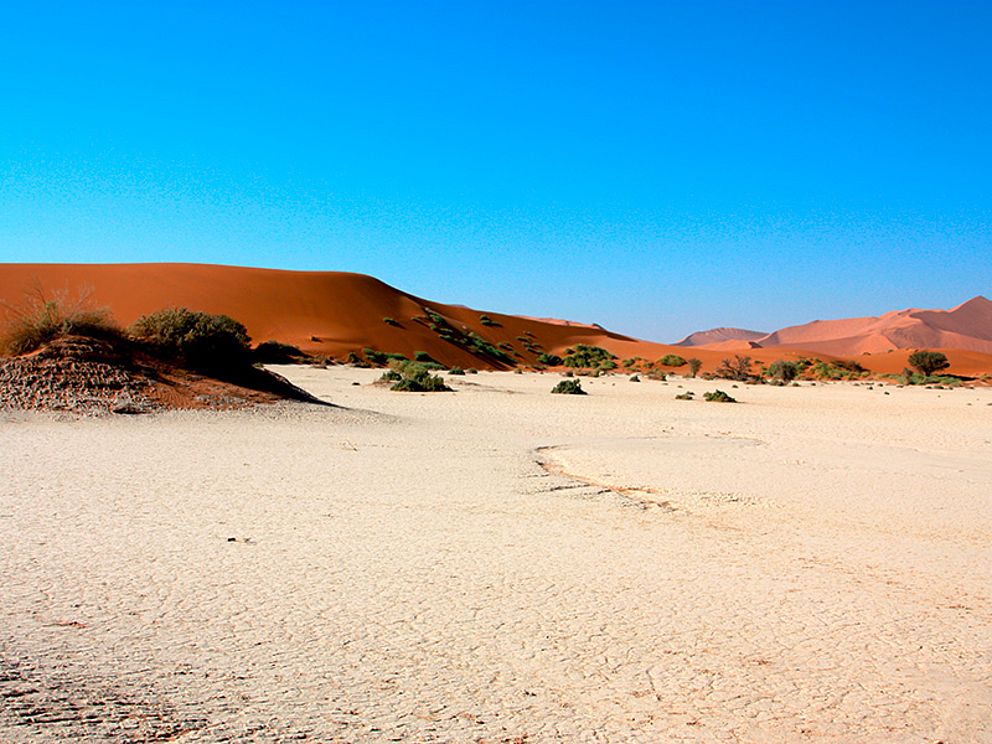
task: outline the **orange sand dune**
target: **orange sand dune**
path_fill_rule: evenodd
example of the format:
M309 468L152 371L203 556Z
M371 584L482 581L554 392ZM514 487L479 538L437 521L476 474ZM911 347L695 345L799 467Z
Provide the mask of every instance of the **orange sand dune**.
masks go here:
M812 349L833 354L854 354L886 352L891 349L949 348L992 354L992 301L979 296L948 311L910 309L891 312L878 317L868 317L814 322L782 329L756 341L759 345Z
M17 306L27 292L39 287L50 294L89 292L93 304L107 307L121 324L129 324L139 316L166 307L181 306L212 313L224 313L244 323L255 342L272 339L298 346L305 351L341 359L366 347L410 356L422 350L444 364L483 368L499 366L441 338L425 316L425 307L438 314L456 331L473 332L512 355L520 364L534 364L541 351L560 354L568 347L579 343L604 346L621 358L640 357L652 361L671 353L700 358L704 370L711 370L732 353L746 353L759 363L805 356L855 356L867 369L898 372L905 366L905 354L861 355L840 344L836 350L796 342L780 348L745 348L728 343L732 348L690 348L635 339L592 325L501 314L430 301L405 293L370 276L340 272L303 272L211 265L162 263L158 264L0 264L0 302ZM961 333L960 325L984 323L987 299L977 298L948 313L912 310L949 340ZM953 371L964 375L992 371L992 354L952 354ZM792 329L776 332L789 342L804 337ZM481 315L488 315L494 325L482 324Z
M39 286L47 292L89 293L93 304L108 307L118 322L127 325L141 315L165 307L181 306L212 313L224 313L244 323L255 342L272 339L298 346L308 352L342 358L365 347L412 356L415 351L424 351L445 364L482 367L491 366L467 351L440 338L424 316L426 307L442 316L455 330L477 333L494 345L505 344L504 350L522 363L533 364L541 351L559 353L575 343L603 345L619 354L657 359L673 347L635 340L594 326L505 315L430 301L410 295L369 276L339 272L305 272L194 264L125 264L101 265L5 264L0 265L0 301L15 305L28 293ZM534 351L527 350L521 338L532 338ZM483 325L481 318L485 313L495 325Z

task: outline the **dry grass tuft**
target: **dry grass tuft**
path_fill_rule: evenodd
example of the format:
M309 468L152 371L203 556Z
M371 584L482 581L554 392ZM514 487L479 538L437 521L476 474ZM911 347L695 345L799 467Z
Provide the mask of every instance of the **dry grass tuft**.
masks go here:
M89 292L83 291L73 300L65 289L50 295L39 286L25 292L24 299L17 305L0 302L3 318L0 322L0 354L18 356L33 352L55 339L73 335L80 335L106 339L121 337L122 332L113 322L107 309L93 306Z

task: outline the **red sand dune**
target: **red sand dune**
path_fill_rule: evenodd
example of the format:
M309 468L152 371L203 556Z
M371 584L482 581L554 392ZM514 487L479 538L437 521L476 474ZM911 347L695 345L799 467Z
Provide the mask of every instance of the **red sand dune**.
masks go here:
M89 292L92 304L107 307L118 322L127 326L139 316L166 307L182 306L212 313L224 313L244 323L255 342L272 339L297 346L306 351L342 359L351 351L361 352L364 347L411 356L422 350L444 364L483 368L494 366L438 336L424 316L427 307L458 331L475 332L494 345L504 344L519 363L532 364L541 351L561 354L567 347L580 343L603 346L623 359L638 356L653 361L669 353L699 357L705 370L715 368L721 360L737 350L660 344L631 338L591 325L508 315L430 301L403 292L369 276L338 272L303 272L195 264L0 264L0 302L17 306L30 291L39 287L50 294ZM741 349L757 361L767 363L779 358L853 356L868 369L901 372L908 352L863 356L845 349L835 352L790 342L804 335L783 328L788 347ZM940 331L940 340L956 340L964 328L973 332L985 322L989 301L979 298L948 313L937 311L906 311ZM992 355L952 353L953 371L964 375L992 371ZM483 325L481 315L485 314L498 325ZM520 339L532 338L531 352ZM396 320L395 326L384 322L384 317Z
M814 322L782 329L756 341L761 345L813 349L833 354L850 355L885 352L891 349L949 348L992 354L992 301L980 296L947 311L911 309L891 312L878 317L856 318Z
M439 337L423 318L426 307L442 316L455 329L475 332L495 345L506 344L519 361L532 364L540 351L559 352L576 343L603 345L622 355L657 359L672 347L635 340L594 326L505 315L430 301L410 295L369 276L339 272L304 272L193 264L135 264L89 265L0 264L0 301L14 306L38 285L50 294L61 291L73 296L86 291L94 305L107 307L119 323L128 325L141 315L166 307L182 306L206 312L226 314L244 323L255 342L272 339L297 346L308 352L342 358L365 347L411 356L421 350L450 365L486 367L481 359ZM520 338L531 332L538 353L527 351ZM484 325L480 317L486 313L497 326ZM395 325L387 324L384 318L393 318Z

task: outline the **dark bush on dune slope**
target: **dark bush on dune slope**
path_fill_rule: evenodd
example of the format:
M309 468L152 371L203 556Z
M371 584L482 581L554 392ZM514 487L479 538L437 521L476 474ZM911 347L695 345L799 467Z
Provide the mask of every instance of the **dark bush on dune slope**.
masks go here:
M214 373L241 369L251 364L250 338L244 325L225 315L213 315L184 308L172 308L161 310L141 317L127 330L132 337L155 348L161 353L179 358L191 369Z

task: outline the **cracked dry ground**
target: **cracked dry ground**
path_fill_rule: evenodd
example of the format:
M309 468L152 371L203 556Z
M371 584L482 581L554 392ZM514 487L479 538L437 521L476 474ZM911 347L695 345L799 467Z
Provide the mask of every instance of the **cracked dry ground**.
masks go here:
M138 418L68 421L29 414L0 422L0 741L103 741L542 742L546 741L979 742L992 740L992 503L992 391L870 390L849 385L739 389L737 407L673 400L680 384L701 394L708 383L590 379L587 397L551 396L552 376L492 374L452 378L456 393L409 396L374 387L371 370L280 368L294 382L348 409L283 406L253 411L168 413Z

